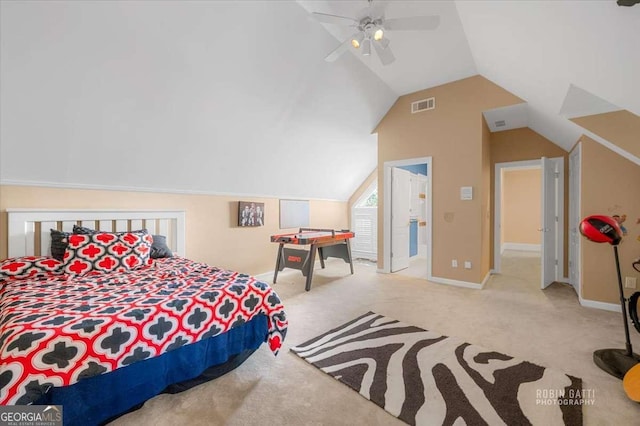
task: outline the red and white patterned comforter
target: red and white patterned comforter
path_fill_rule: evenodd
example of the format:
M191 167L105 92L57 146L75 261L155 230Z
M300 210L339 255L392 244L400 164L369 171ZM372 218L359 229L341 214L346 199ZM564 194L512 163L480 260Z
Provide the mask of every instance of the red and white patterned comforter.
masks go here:
M82 379L109 372L137 361L153 357L191 343L220 334L261 314L268 317L268 344L276 355L286 334L287 322L283 306L277 295L269 285L245 274L224 270L182 258L157 259L153 266L133 271L71 278L65 275L6 281L0 289L0 404L24 404L34 401L43 389L73 384Z

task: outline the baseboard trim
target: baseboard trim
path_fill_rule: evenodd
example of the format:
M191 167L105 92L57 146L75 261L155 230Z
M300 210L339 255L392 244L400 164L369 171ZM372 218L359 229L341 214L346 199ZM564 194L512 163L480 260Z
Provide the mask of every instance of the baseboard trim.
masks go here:
M360 251L356 251L352 250L352 259L363 259L371 261L377 262L377 253L366 252Z
M485 276L485 277L481 283L480 286L481 289L485 289L484 288L486 284L490 278L492 274L492 270L489 270Z
M616 312L621 312L621 306L618 304L609 303L596 301L580 298L580 302L581 306L609 311Z
M478 290L482 289L483 284L450 279L438 277L433 277L433 276L426 279L431 282L461 287L465 288L478 289Z
M501 251L503 252L506 250L531 251L532 252L541 252L541 244L515 243L503 243L501 246Z

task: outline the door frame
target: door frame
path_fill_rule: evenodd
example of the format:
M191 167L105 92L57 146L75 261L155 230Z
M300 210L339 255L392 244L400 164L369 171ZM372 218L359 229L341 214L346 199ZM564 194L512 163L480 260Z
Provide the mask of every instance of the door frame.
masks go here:
M543 232L541 239L541 290L545 289L554 282L562 279L563 275L564 254L560 251L564 249L562 244L558 244L558 240L564 240L563 225L561 218L564 214L564 198L560 195L564 193L564 158L552 158L542 157L541 162L542 167L541 172L542 197L541 210L541 226L540 231ZM554 256L554 262L552 265L546 264L550 248L546 243L550 227L554 227L555 244L552 243L551 252ZM553 193L549 194L546 192L549 170L552 174L552 180L548 182L551 183L553 188ZM555 214L549 218L547 214L549 210L549 201L551 201L551 206L555 208ZM551 266L554 273L553 272L551 281L547 281L547 274ZM551 224L547 223L551 218Z
M388 161L383 164L383 215L382 219L383 225L383 242L382 267L378 272L390 273L391 261L391 239L392 235L391 228L391 189L392 183L391 170L393 167L406 166L417 164L427 164L427 196L426 194L427 224L426 228L427 236L427 275L426 279L432 279L432 198L433 164L431 156L400 160Z
M574 149L569 154L569 241L569 261L574 260L573 264L569 265L568 280L582 301L581 290L581 249L580 238L578 238L578 243L574 248L571 242L571 225L575 224L577 234L578 228L581 218L580 216L581 196L581 142L578 142ZM572 160L577 157L577 170L573 169ZM573 268L575 272L575 283L571 279L571 269Z
M500 236L501 224L501 205L502 171L506 169L522 169L541 168L541 159L496 163L494 170L494 243L494 252L493 273L500 273L501 269L501 240ZM556 279L563 279L564 277L564 204L564 157L554 157L549 160L559 161L558 204L559 213L558 220L558 237L556 240L556 248L558 255L558 267L556 270L557 275ZM542 194L544 198L544 188L541 188Z

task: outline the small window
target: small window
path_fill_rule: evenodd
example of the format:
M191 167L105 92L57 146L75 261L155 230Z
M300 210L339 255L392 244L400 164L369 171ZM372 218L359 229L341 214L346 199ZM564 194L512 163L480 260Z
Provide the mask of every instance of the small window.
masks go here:
M378 198L377 187L376 187L371 194L357 205L357 207L377 207L378 205Z

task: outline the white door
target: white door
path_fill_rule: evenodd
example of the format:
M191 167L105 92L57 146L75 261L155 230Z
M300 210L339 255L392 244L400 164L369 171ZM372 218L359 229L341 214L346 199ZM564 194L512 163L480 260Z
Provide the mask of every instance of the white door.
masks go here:
M405 170L394 167L392 168L391 213L391 272L395 272L407 268L409 264L410 212L411 204L411 173Z
M568 276L570 284L573 286L576 293L580 294L579 285L579 259L580 237L578 226L580 219L579 201L580 181L580 145L573 150L569 156L569 253L569 260L568 265L569 271Z
M557 163L553 160L543 157L541 161L542 191L542 203L541 201L542 212L541 216L542 222L540 231L542 232L541 241L541 288L544 289L557 279L558 257L557 249L558 229L558 178Z

